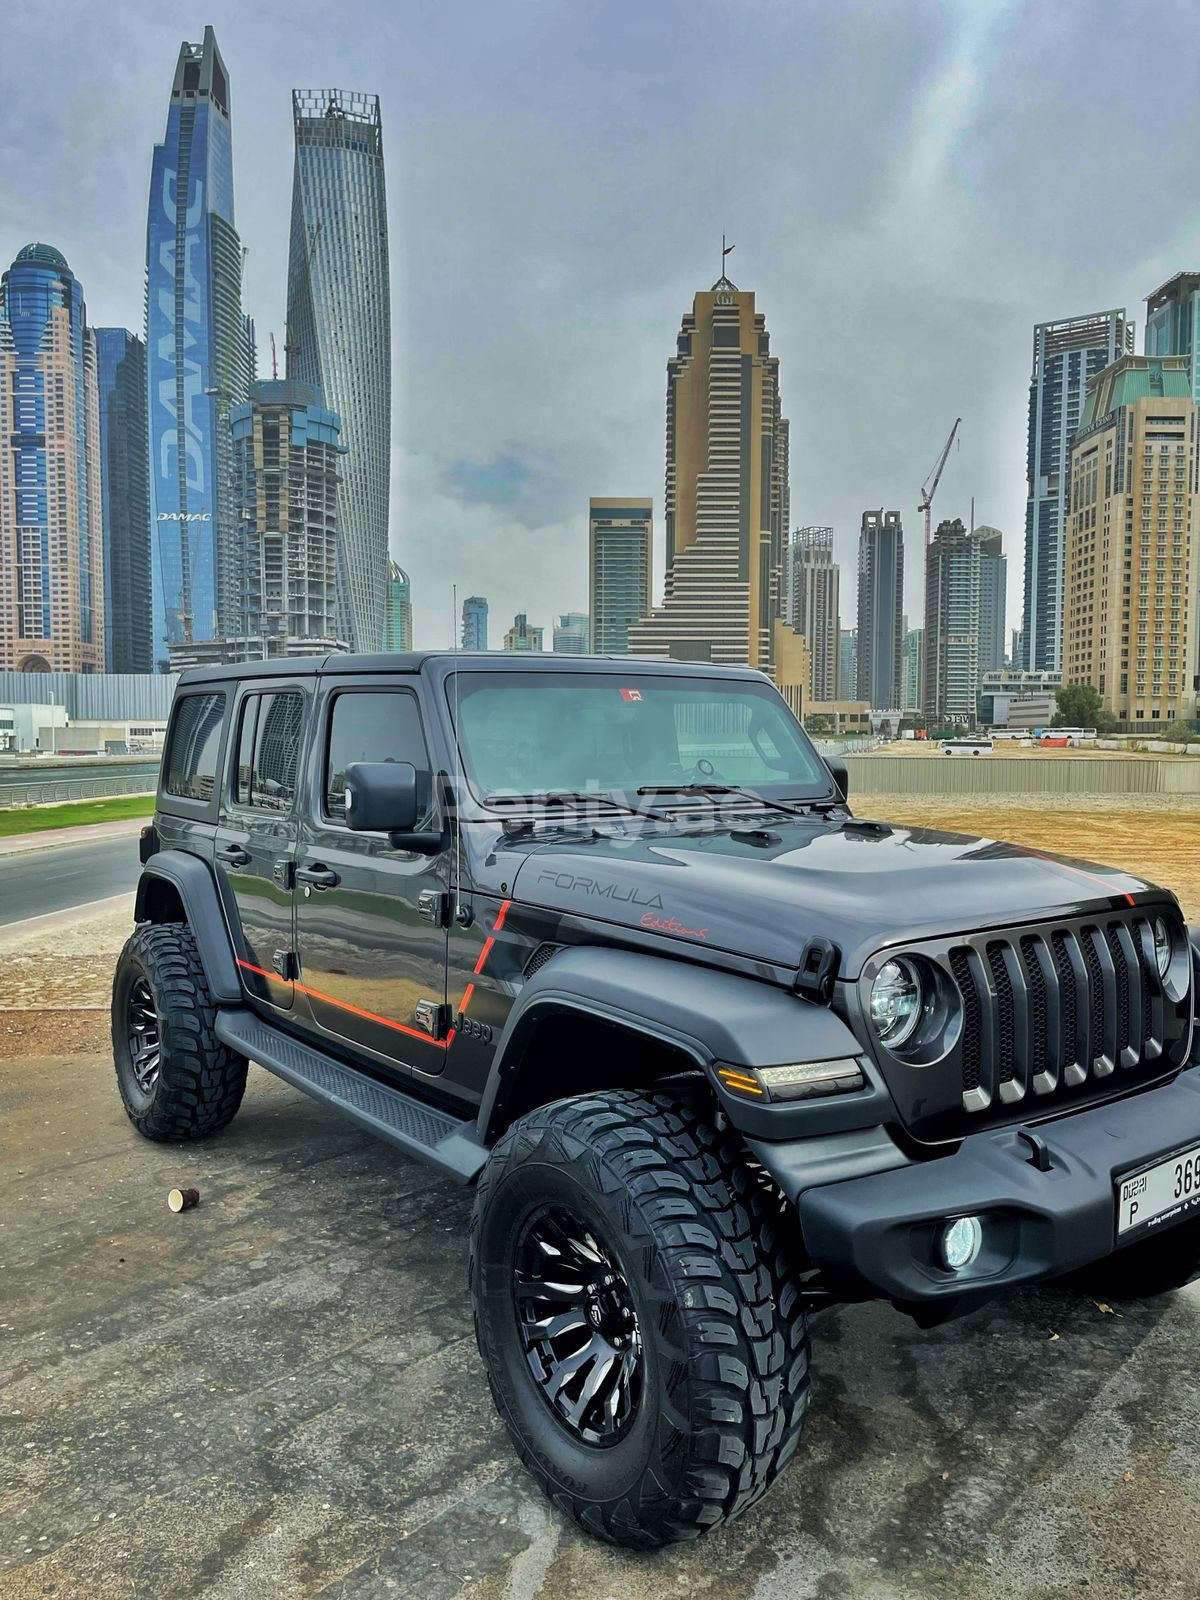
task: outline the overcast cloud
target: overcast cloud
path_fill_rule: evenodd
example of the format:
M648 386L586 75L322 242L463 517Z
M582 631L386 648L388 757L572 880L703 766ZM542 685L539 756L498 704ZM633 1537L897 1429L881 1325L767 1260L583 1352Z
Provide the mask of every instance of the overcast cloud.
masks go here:
M213 23L231 77L237 222L248 253L245 306L258 323L261 375L269 375L269 330L282 342L291 175L290 89L335 86L381 93L389 192L395 377L392 551L413 577L417 644L449 643L452 585L490 597L493 645L517 608L548 629L556 612L586 608L586 513L589 494L653 494L660 567L665 367L683 311L717 277L722 229L737 243L729 273L766 315L791 427L792 523L832 523L843 568L843 623L851 626L858 517L870 505L900 509L909 539L908 614L920 616L918 490L957 414L964 419L934 510L1000 526L1010 561L1010 626L1020 622L1027 388L1033 323L1124 304L1142 332L1145 295L1176 270L1200 267L1200 13L1192 0L1058 0L819 0L499 0L185 5L35 0L6 14L0 72L0 258L36 237L61 247L84 286L91 321L141 330L146 202L152 144L162 137L178 43Z

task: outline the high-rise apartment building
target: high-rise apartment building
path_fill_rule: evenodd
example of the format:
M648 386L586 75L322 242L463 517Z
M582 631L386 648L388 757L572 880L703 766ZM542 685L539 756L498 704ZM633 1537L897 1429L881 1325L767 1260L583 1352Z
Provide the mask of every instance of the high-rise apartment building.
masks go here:
M981 542L957 518L941 521L927 552L925 580L924 673L924 714L931 727L975 724L978 692L980 681L979 642Z
M924 666L924 628L909 629L905 627L901 669L902 692L900 710L921 712L923 708Z
M839 604L839 569L833 558L833 530L829 527L808 526L793 531L786 555L786 615L791 626L804 636L812 660L810 698L826 702L838 699L840 627Z
M488 602L484 596L469 596L464 600L462 608L462 649L485 652L488 648Z
M239 533L233 493L229 419L230 407L244 402L254 371L253 331L240 310L243 254L234 219L229 79L210 26L199 44L182 43L173 82L164 139L154 150L147 227L146 329L152 546L153 659L158 670L169 670L173 655L236 630L243 600L237 589L236 564L227 559Z
M389 560L387 599L383 648L387 651L408 651L412 649L412 618L411 585L408 574L393 560Z
M105 628L105 671L112 673L150 673L153 669L151 574L151 537L145 344L140 338L124 328L95 329L101 462Z
M973 534L980 547L979 669L981 674L1004 667L1006 646L1007 559L1003 552L1003 543L1001 531L985 524L974 527Z
M629 650L629 629L649 613L651 606L652 536L652 500L648 497L592 497L589 502L589 597L591 624L590 649L600 654L626 654Z
M1160 730L1172 721L1196 716L1200 583L1200 430L1187 357L1126 356L1117 360L1089 384L1086 404L1071 455L1070 516L1066 568L1066 631L1062 681L1092 684L1121 726L1133 732Z
M552 641L553 652L564 654L587 654L589 650L590 622L588 613L568 612L559 617L553 628Z
M1028 413L1023 639L1024 667L1034 670L1057 670L1061 662L1063 605L1063 552L1067 510L1070 441L1080 422L1088 380L1123 353L1134 351L1134 329L1123 308L1035 326Z
M877 710L898 709L901 691L901 659L904 635L903 620L904 551L902 522L899 512L879 510L862 513L858 560L857 697Z
M1145 354L1152 357L1183 356L1187 359L1191 397L1200 404L1200 362L1197 358L1200 341L1200 272L1183 272L1175 275L1147 298L1147 315L1144 340Z
M336 556L339 534L340 472L345 456L338 415L324 407L312 386L285 378L252 383L249 400L230 412L233 474L239 518L239 537L227 556L241 601L240 615L228 618L219 658L232 661L289 657L346 650L336 631Z
M685 314L667 373L665 525L666 573L663 605L629 629L630 654L729 664L749 664L772 674L797 703L802 695L807 650L782 613L782 575L788 478L787 429L781 413L778 360L772 356L764 316L755 310L755 296L723 278L709 291L696 294L692 310Z
M517 652L541 652L544 647L544 632L542 628L529 625L526 613L518 613L514 618L513 626L505 632L503 645L504 651Z
M105 667L100 445L95 336L88 326L82 288L59 250L37 242L23 247L0 280L0 577L0 671L101 673Z
M380 102L376 95L334 90L293 92L295 151L287 300L287 374L314 385L341 417L348 452L343 469L338 575L339 631L356 651L378 650L383 640L388 566L391 420L391 348L388 237Z

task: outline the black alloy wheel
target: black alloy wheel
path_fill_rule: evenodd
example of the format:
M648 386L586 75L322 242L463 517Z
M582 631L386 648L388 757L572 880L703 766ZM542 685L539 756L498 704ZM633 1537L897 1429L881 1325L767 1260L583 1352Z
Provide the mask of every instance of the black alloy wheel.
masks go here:
M127 1029L131 1071L138 1088L147 1096L151 1093L158 1078L161 1055L160 1026L157 1010L148 981L140 975L130 989L127 1002Z
M593 1230L565 1206L549 1206L534 1211L521 1227L516 1246L514 1295L527 1364L549 1408L573 1436L591 1445L606 1445L622 1437L634 1418L644 1385L642 1339L630 1286L613 1252L600 1243Z

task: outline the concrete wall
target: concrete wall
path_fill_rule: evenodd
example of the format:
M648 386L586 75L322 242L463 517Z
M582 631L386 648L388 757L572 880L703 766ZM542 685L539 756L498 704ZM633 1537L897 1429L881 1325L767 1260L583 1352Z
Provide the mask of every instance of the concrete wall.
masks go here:
M1007 794L1165 794L1200 795L1200 759L1179 758L1112 760L1077 757L1007 757L997 754L955 758L872 755L847 757L852 801L856 795L901 794L930 797Z

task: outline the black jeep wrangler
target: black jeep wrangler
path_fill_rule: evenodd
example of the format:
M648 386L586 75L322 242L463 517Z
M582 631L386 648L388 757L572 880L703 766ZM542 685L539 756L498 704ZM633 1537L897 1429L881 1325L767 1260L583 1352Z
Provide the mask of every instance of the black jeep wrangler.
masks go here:
M966 1311L995 1291L1092 1267L1108 1295L1158 1295L1200 1273L1200 1050L1193 1052L1194 946L1172 895L1126 873L999 843L853 818L842 764L822 759L774 687L756 671L621 659L445 654L321 658L187 673L174 701L154 824L144 832L136 925L114 975L113 1036L118 1085L131 1121L147 1137L168 1142L213 1134L237 1113L251 1059L442 1172L477 1187L469 1268L478 1340L496 1403L524 1461L552 1499L595 1535L636 1547L692 1538L755 1502L795 1452L809 1398L807 1311L830 1301L884 1297L925 1324Z

